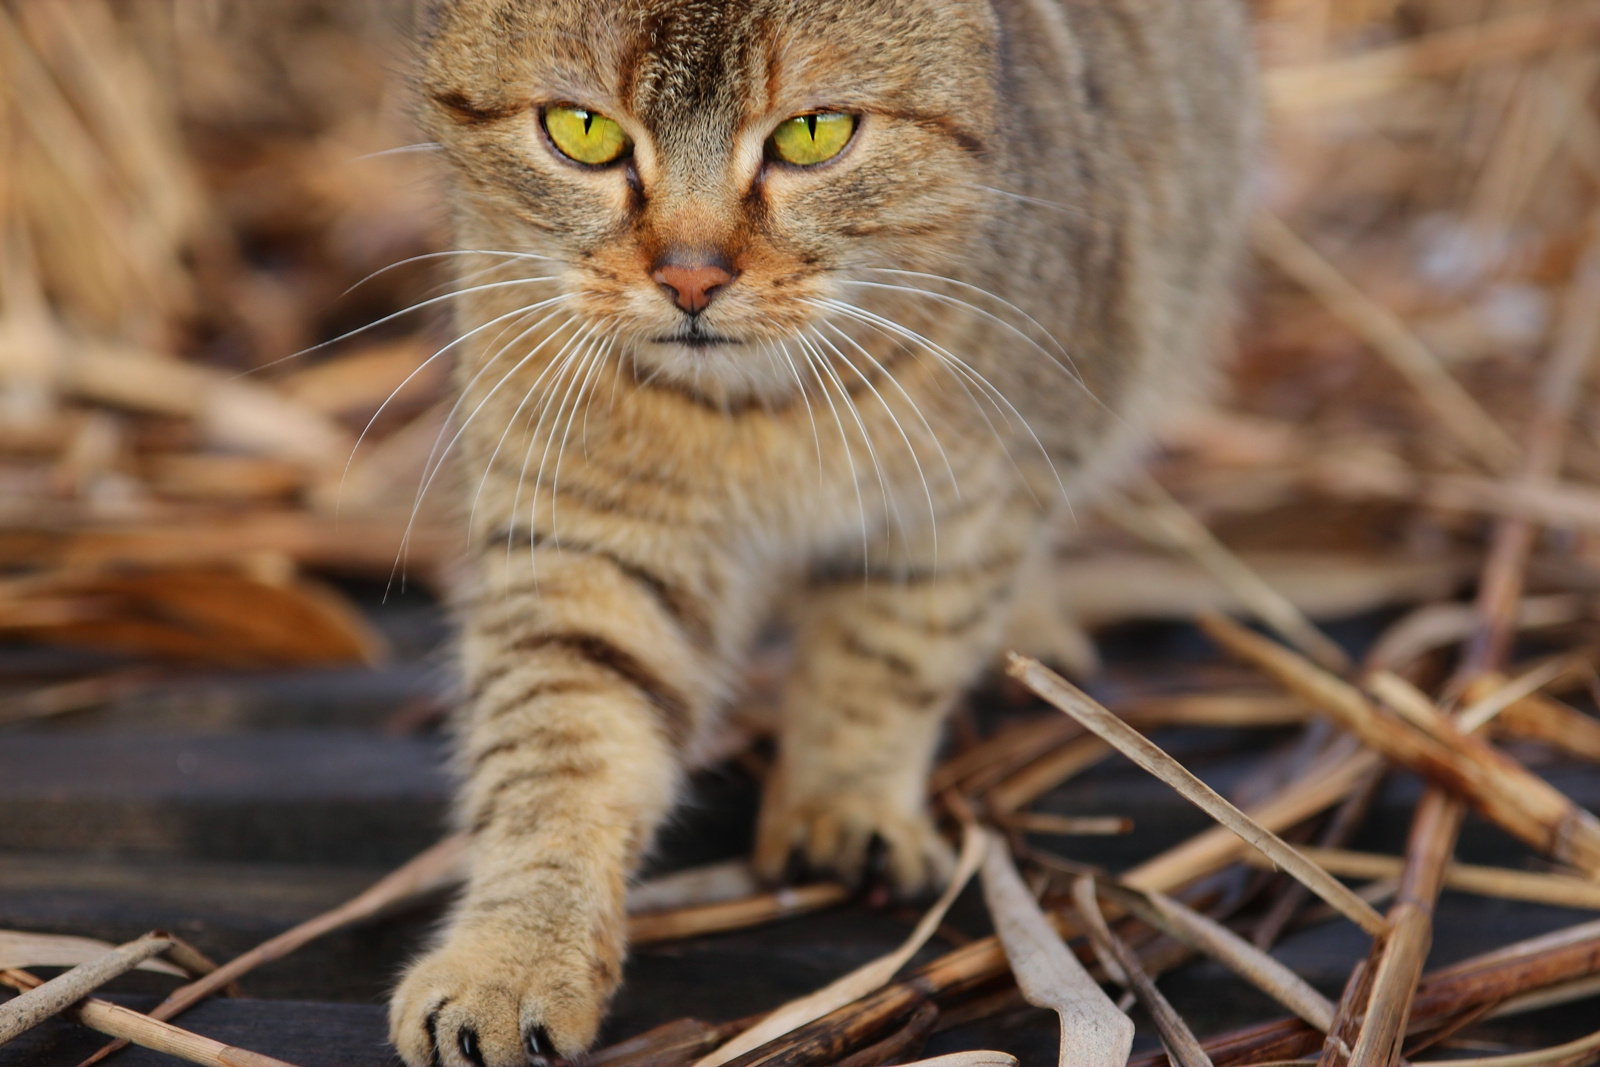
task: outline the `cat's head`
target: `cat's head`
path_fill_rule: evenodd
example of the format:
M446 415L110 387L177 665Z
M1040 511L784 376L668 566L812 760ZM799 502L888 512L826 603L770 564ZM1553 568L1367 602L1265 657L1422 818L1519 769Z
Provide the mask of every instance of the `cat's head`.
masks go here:
M454 168L459 241L466 247L549 257L515 262L515 271L557 279L527 286L527 303L562 295L558 307L616 340L640 374L691 387L711 381L719 390L768 392L793 386L777 344L840 319L827 301L862 302L859 281L872 268L940 270L963 248L997 149L996 28L987 0L442 0L424 48L423 120Z

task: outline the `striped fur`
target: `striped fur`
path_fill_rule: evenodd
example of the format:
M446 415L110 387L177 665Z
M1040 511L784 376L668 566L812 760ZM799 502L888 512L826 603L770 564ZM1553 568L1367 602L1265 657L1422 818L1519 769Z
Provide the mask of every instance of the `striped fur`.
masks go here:
M754 847L759 870L777 878L794 856L853 878L877 837L895 883L909 892L940 882L951 857L925 812L925 782L946 710L996 652L1024 565L1043 556L1056 515L1132 462L1142 435L1171 400L1201 387L1238 247L1253 113L1243 19L1231 0L439 0L424 50L422 119L445 149L459 244L459 422L476 580L464 609L463 663L470 696L459 718L460 822L472 837L470 882L435 948L410 968L391 1004L392 1037L408 1064L523 1064L532 1051L574 1054L592 1042L623 968L625 884L675 800L685 756L704 740L758 628L782 605L792 610L799 651ZM558 157L540 132L540 107L575 103L617 118L636 143L625 163L591 172ZM856 137L834 162L803 172L766 160L761 144L778 120L816 108L858 113ZM679 253L721 257L737 275L692 323L651 279L652 264ZM730 343L686 344L692 330Z

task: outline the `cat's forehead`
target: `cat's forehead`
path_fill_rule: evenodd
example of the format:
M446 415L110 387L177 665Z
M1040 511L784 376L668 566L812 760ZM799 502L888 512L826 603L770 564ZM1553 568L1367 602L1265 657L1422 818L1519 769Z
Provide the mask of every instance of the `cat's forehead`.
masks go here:
M765 5L726 0L655 0L640 5L627 21L616 59L619 91L632 110L642 118L664 120L688 113L737 109L765 79L782 21Z
M734 115L781 105L780 96L810 88L871 91L875 84L905 83L907 71L925 70L941 58L929 45L952 42L979 3L969 0L456 0L447 10L445 40L458 58L451 73L474 72L486 78L520 82L522 74L544 82L543 90L570 90L576 103L606 103L626 109L648 124L680 122L685 116Z

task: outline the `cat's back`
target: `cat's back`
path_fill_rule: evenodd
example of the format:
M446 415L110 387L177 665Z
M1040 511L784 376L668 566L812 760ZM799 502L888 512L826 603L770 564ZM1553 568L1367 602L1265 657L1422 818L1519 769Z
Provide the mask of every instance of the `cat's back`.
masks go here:
M1076 433L1051 445L1086 454L1085 434L1101 443L1111 424L1128 425L1128 414L1160 407L1163 399L1196 390L1205 380L1219 325L1227 316L1242 241L1257 126L1256 76L1247 14L1240 0L991 0L998 20L1000 89L1006 101L1004 192L997 197L985 279L1066 341L1076 375L1088 384L1082 392L1063 391L1038 360L1009 364L1024 379L1022 395L1051 399L1055 415L1068 406Z

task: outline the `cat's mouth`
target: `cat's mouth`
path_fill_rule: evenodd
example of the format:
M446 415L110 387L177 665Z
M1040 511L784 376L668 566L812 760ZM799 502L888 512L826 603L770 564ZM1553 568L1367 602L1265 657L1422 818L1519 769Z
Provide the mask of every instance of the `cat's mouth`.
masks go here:
M707 348L724 345L741 344L738 338L724 337L695 330L687 333L658 337L654 339L657 344L677 345L689 348Z

